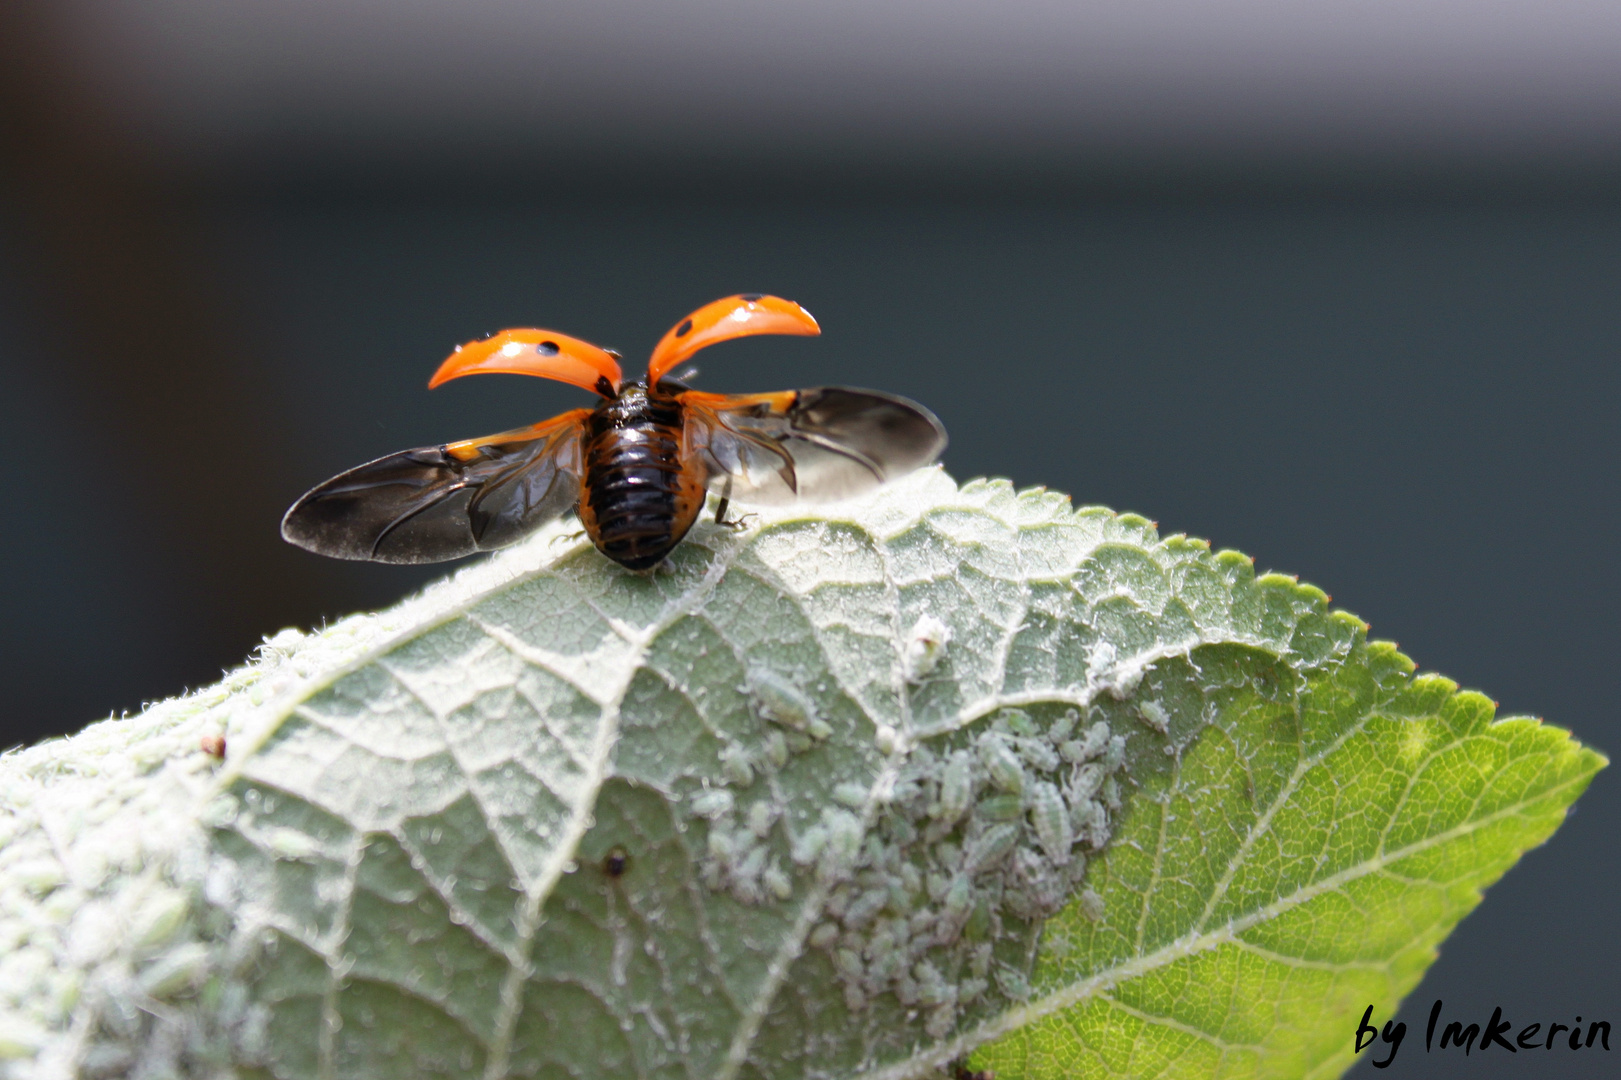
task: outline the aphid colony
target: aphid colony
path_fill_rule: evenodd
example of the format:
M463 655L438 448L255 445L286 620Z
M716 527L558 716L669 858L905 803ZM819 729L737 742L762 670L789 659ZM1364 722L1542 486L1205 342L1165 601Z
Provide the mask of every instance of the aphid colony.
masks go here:
M881 994L892 992L903 1006L923 1010L931 1037L943 1037L955 1025L958 1011L993 989L1015 1000L1029 993L1021 969L1027 958L1015 940L1026 941L1031 926L1057 911L1078 891L1086 870L1087 856L1108 844L1121 797L1118 775L1125 761L1125 740L1101 720L1084 724L1077 709L1052 710L1045 726L1020 709L1004 709L985 722L942 738L947 747L916 746L900 769L871 828L864 828L862 815L872 793L860 784L839 785L818 823L794 836L789 859L826 894L822 918L809 933L810 946L828 951L849 1008L859 1010ZM693 812L710 820L709 846L700 871L706 883L747 903L789 899L796 892L793 874L772 855L768 840L781 811L767 799L739 808L729 790L712 788L693 801ZM796 743L809 748L802 732L812 718L763 709L772 720L799 719ZM1087 889L1081 893L1082 910L1093 919L1102 917L1101 898Z

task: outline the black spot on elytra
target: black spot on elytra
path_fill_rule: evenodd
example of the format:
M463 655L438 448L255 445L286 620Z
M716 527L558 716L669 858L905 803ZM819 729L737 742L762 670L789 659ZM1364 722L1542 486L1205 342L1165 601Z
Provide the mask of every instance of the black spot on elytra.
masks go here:
M693 324L690 318L685 320L677 329L675 333L678 338L686 336L693 329Z
M756 302L762 299L765 294L752 293L754 294L741 294L740 298L747 302Z
M629 856L624 848L616 846L607 853L603 860L603 870L609 877L616 878L620 877L629 869Z
M539 343L536 348L538 353L545 356L552 356L557 355L560 351L559 345L555 342L547 340Z

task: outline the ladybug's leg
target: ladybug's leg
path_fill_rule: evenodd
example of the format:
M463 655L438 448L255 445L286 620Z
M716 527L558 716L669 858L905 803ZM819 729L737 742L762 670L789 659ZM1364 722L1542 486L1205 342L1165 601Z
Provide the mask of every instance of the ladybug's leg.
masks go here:
M728 478L722 492L715 514L716 524L722 527L737 530L744 528L747 522L754 515L744 515L736 519L728 521L725 516L729 505L729 498L733 481Z

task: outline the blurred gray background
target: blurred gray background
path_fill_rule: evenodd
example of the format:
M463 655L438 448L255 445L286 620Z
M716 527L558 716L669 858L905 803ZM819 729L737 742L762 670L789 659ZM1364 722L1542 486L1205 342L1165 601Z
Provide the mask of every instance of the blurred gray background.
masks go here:
M390 602L432 572L325 562L278 541L278 514L313 482L382 452L515 427L580 403L579 393L537 380L469 379L428 394L424 380L453 344L506 325L544 325L640 356L686 310L731 291L769 291L801 300L824 324L823 338L742 341L703 356L703 386L734 392L842 382L904 392L934 407L953 434L945 464L957 477L997 474L1143 514L1318 584L1418 661L1612 752L1619 748L1617 400L1621 335L1621 6L1612 1L1150 0L1128 4L882 0L750 5L718 0L325 0L320 4L238 0L14 0L0 8L0 413L11 451L0 518L0 748L210 682L270 632ZM1464 923L1404 1012L1409 1039L1389 1076L1609 1077L1617 1059L1600 1051L1425 1056L1421 1031L1431 1000L1482 1025L1497 1004L1515 1024L1621 1018L1617 783L1604 774L1551 845L1529 855Z

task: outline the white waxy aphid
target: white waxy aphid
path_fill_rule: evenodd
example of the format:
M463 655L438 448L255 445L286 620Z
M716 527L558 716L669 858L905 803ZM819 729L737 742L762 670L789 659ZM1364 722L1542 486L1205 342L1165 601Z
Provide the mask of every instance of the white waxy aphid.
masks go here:
M938 1040L946 1038L955 1026L956 1018L956 988L949 988L952 992L952 1000L941 1003L931 1008L925 1022L925 1031L932 1038Z
M1149 700L1139 703L1137 709L1139 715L1145 724L1161 734L1168 734L1170 717L1163 705L1158 702Z
M919 1004L930 1007L956 1002L956 988L945 980L935 966L927 961L921 961L912 970L912 976L918 987Z
M731 812L735 801L732 793L724 789L704 789L692 799L692 812L698 816L711 820L715 820Z
M798 865L807 866L817 861L828 840L827 830L821 826L812 826L803 832L793 841L790 852L791 859Z
M1088 729L1083 740L1084 760L1097 756L1103 753L1107 746L1111 735L1111 731L1106 721L1099 720Z
M721 761L723 773L728 780L740 787L746 787L753 783L754 771L747 751L737 744L731 744L721 751L719 756Z
M1109 776L1101 787L1101 799L1110 810L1118 810L1122 806L1121 801L1118 782L1114 776Z
M1053 744L1061 744L1069 739L1079 718L1079 712L1072 708L1067 710L1048 728L1047 737Z
M791 898L793 894L793 887L791 878L774 860L762 872L761 881L767 891L779 901L785 901Z
M992 782L1000 790L1016 794L1022 791L1024 780L1024 773L1018 758L1003 739L996 737L982 739L980 746L980 757Z
M941 787L939 800L933 809L932 816L943 826L954 824L968 809L974 795L974 782L971 756L965 751L957 751L949 759L941 775Z
M808 943L812 948L825 949L830 948L837 942L840 935L840 927L834 922L824 922L819 924L813 929L808 937Z
M763 741L763 751L766 759L773 767L781 769L789 759L789 749L787 741L781 732L771 730Z
M762 845L757 845L748 847L740 847L738 854L741 860L735 872L736 876L740 879L756 879L763 873L770 849Z
M1024 804L1021 796L1014 794L999 794L982 799L975 805L974 812L975 817L985 821L995 822L1016 820L1023 816Z
M1021 709L1013 708L1004 708L997 715L993 723L993 729L1003 731L1009 731L1017 735L1032 735L1036 733L1037 728L1027 712Z
M1105 916L1105 905L1101 896L1091 888L1086 888L1081 893L1079 899L1080 910L1086 918L1094 922L1099 921Z
M874 889L864 892L851 903L842 920L848 929L859 929L869 924L889 903L889 891L882 889Z
M1075 764L1086 760L1088 756L1084 740L1071 739L1061 743L1059 747L1059 753L1064 761Z
M1016 744L1019 755L1031 767L1040 771L1051 772L1059 767L1059 755L1044 741L1031 735L1017 738Z
M864 966L860 955L854 950L846 948L841 948L836 951L834 959L835 965L841 975L849 982L859 982L864 974Z
M987 830L968 845L963 857L963 873L972 876L996 866L1012 852L1019 839L1020 827L1009 824L1000 824Z
M1126 745L1125 737L1116 735L1111 737L1103 758L1103 765L1105 773L1112 773L1118 770L1124 762Z
M315 839L304 833L288 827L276 827L269 831L267 846L277 858L295 861L310 860L320 854L320 845ZM38 886L38 881L29 882Z
M950 627L937 618L925 614L916 621L908 635L904 651L904 662L908 681L917 682L929 675L938 664L951 638Z
M747 819L749 830L757 837L764 839L770 832L779 814L779 809L773 804L764 800L758 800L750 806Z
M209 971L209 952L205 946L195 941L173 948L142 971L138 981L141 990L153 998L164 999L192 989L203 982Z
M174 937L182 925L190 907L187 896L181 891L157 885L142 902L130 920L126 940L139 949L150 949L164 944Z
M873 993L880 992L885 984L903 975L907 969L908 956L901 943L880 935L876 935L868 947L869 961L866 972L866 981Z
M1067 786L1066 795L1072 810L1078 811L1086 805L1100 789L1104 779L1102 767L1097 763L1088 763L1075 770Z
M931 937L938 918L937 913L929 908L925 907L914 911L908 922L908 932L910 937L915 939Z
M1030 815L1038 839L1044 852L1055 865L1064 866L1070 859L1070 850L1074 842L1074 833L1068 810L1056 787L1044 781L1032 785Z
M1086 833L1088 842L1095 850L1106 846L1111 833L1107 811L1101 803L1094 801L1086 804L1085 816L1077 815L1077 825Z
M843 880L849 876L860 850L862 835L861 820L845 810L825 810L822 818L827 832L827 842L821 853L818 868L818 874L824 882Z
M996 975L997 982L1004 995L1015 1000L1026 1000L1030 995L1031 989L1027 980L1023 974L1012 968L1004 965L998 968Z
M935 942L946 945L956 941L972 912L974 897L971 883L967 875L959 875L952 882L943 900L940 917L935 929Z
M972 977L962 981L958 985L958 999L960 1003L965 1004L975 1001L984 992L988 985L984 978Z
M1015 913L1027 918L1045 918L1062 906L1067 883L1056 872L1054 864L1032 849L1022 848L1014 854L1014 878L1018 884L1018 890L1010 890L1004 894L1004 900Z
M832 796L834 800L853 809L860 809L865 806L869 792L867 786L853 782L846 782L838 785L833 789Z
M751 667L747 674L748 687L766 717L786 727L797 730L809 730L816 715L814 703L801 689L779 674L765 667Z
M729 831L722 827L717 826L710 831L707 840L707 851L710 858L721 865L730 865L738 855L736 842Z
M899 878L901 886L909 897L917 897L923 890L924 886L923 875L916 865L910 862L904 862L899 869Z

